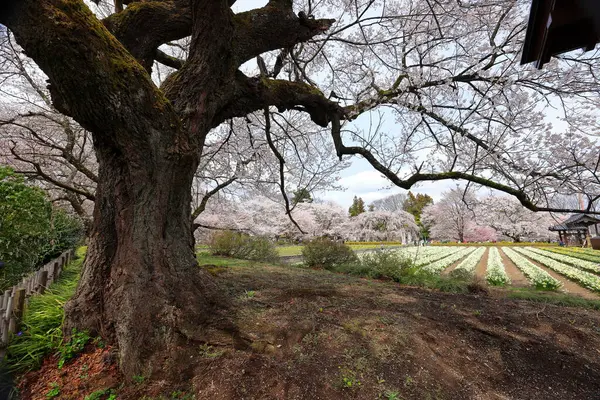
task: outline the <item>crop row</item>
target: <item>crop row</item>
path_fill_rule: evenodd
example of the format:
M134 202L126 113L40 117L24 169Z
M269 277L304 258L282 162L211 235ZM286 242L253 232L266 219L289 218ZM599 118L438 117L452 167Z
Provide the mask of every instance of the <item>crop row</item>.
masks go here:
M531 251L541 255L572 266L582 270L598 273L600 272L600 264L576 258L570 255L560 254L561 253L550 252L536 248L530 247L526 248Z
M511 281L507 274L499 252L496 247L492 247L489 251L488 256L486 272L485 278L490 285L498 286L507 285L511 283Z
M600 277L591 273L583 271L550 258L533 251L529 248L520 248L516 250L522 254L557 272L573 280L578 282L583 286L591 290L600 292Z
M473 275L478 264L481 258L486 250L484 247L479 247L457 265L453 272L457 273L461 273L467 275Z
M422 270L428 272L435 274L439 273L452 264L475 250L475 247L465 247L460 249L437 261L431 263L427 265L423 266Z
M583 252L570 248L553 247L551 248L547 248L546 250L553 253L566 255L580 259L592 262L600 263L600 256L596 255L589 254L588 252Z
M546 272L510 248L506 247L502 247L502 250L523 273L537 289L550 290L558 289L562 284L551 276Z

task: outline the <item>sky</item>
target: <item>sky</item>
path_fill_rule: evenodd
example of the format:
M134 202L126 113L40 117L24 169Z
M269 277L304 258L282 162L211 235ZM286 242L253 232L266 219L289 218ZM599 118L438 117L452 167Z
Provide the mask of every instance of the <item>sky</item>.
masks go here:
M340 181L339 182L340 186L346 187L346 191L332 191L316 193L315 197L325 200L334 201L342 206L347 207L351 205L354 196L361 197L367 205L378 199L394 194L409 192L391 184L388 179L375 170L368 162L360 158L354 158L351 166L342 172ZM427 182L423 182L416 185L411 188L412 193L420 193L427 194L433 198L434 202L439 200L443 192L456 186L461 181L445 180L447 181Z

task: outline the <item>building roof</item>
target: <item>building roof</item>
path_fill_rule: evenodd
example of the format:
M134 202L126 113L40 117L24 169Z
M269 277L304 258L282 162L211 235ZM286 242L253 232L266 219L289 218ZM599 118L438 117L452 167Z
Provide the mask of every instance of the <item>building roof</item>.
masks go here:
M588 226L598 224L600 223L600 219L592 215L588 214L573 214L568 218L560 224L553 226L548 229L551 231L576 231L587 230Z
M596 0L533 0L531 7L524 46L522 55L521 64L535 62L536 68L541 69L543 65L549 61L551 56L582 48L588 51L594 49L596 43L600 42L600 2Z

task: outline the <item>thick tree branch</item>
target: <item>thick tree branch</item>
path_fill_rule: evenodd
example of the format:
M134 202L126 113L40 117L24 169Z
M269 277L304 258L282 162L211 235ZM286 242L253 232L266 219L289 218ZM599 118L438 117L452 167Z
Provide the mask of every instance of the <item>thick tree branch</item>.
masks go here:
M238 66L251 59L265 52L289 47L308 40L328 30L336 20L330 19L316 19L307 16L301 12L298 17L292 12L291 2L272 0L264 7L234 15L235 32L234 37L234 50Z
M305 83L271 79L263 77L248 78L239 71L236 77L236 89L233 101L225 105L214 118L213 127L230 118L244 116L252 112L271 106L276 106L279 112L292 109L307 112L316 124L323 127L327 127L332 118L331 114L339 114L343 112L338 104L329 100L316 88Z
M18 42L50 79L50 90L55 108L72 117L107 145L122 148L136 146L151 155L155 150L148 139L174 141L172 137L181 125L170 104L152 82L147 72L113 36L80 0L22 0L9 2L15 6L10 13L0 14L0 22L12 30ZM187 144L185 140L177 140L176 147L184 149ZM153 119L145 118L150 114L161 116ZM61 54L61 62L56 61L56 54ZM47 34L40 35L40 29Z
M577 209L564 209L549 207L541 207L534 204L528 196L522 191L501 183L496 182L482 177L473 175L469 173L456 171L424 174L419 172L412 175L407 179L400 179L396 174L379 162L371 152L363 147L353 146L348 147L343 144L339 131L332 130L334 143L336 143L336 148L338 155L361 155L378 171L388 178L392 183L401 188L408 190L415 184L422 181L435 181L452 179L454 180L461 179L478 184L507 193L517 198L522 205L530 210L538 212L580 213L584 212L596 214L600 214L600 212L588 210L584 211Z
M103 20L104 24L113 35L118 39L146 70L150 71L158 47L167 42L183 38L191 34L192 26L191 10L188 3L181 1L163 1L134 2L121 12L112 15Z
M155 60L162 64L170 67L175 69L179 69L183 66L184 62L184 60L179 59L175 57L171 56L164 52L158 49L155 52L155 57L154 55Z

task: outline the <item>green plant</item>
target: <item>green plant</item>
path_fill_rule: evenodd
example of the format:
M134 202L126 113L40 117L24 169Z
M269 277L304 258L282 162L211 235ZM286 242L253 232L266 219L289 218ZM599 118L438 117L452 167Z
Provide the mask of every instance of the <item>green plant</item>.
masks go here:
M344 389L354 389L360 387L361 383L357 376L356 372L350 369L346 368L341 368L340 366L341 386Z
M251 290L247 291L245 291L245 295L247 298L251 298L255 297L256 293L255 291Z
M243 259L259 261L274 261L278 259L278 253L276 247L268 238L257 236L252 236L238 232L228 231L224 231L213 234L209 246L210 250L213 255L218 255Z
M176 400L174 399L181 400L192 400L196 397L193 394L187 393L183 391L178 391L173 391L170 396L171 398L171 400Z
M34 296L30 298L28 306L23 316L20 335L15 335L11 340L7 349L7 360L11 371L19 373L34 369L39 367L44 356L58 349L62 342L63 336L61 327L64 315L64 305L74 294L80 274L85 249L81 248L77 253L78 258L65 267L58 281L53 284L43 295Z
M205 343L206 344L202 344L199 348L201 357L206 358L217 358L221 356L225 353L225 351L220 349L214 349L214 347Z
M323 268L331 270L335 269L335 267L346 264L356 263L357 259L356 255L348 245L325 238L318 238L307 243L302 250L302 254L305 264L310 267L314 267Z
M0 290L4 290L14 285L26 274L34 270L36 266L73 246L80 240L83 230L80 220L68 214L64 210L54 207L45 194L41 189L28 184L23 176L6 167L0 166L0 260L4 262L5 266L0 272Z
M400 400L400 395L398 391L386 391L384 394L387 400Z
M92 343L97 347L101 349L104 349L106 345L106 344L101 337L97 337L95 338L94 338Z
M136 375L132 377L133 382L137 383L135 384L140 384L144 382L145 381L145 377L141 375Z
M51 382L49 391L46 394L46 398L51 399L56 397L60 395L60 387L58 383L56 382Z
M360 260L354 268L354 272L359 272L359 275L364 275L372 278L379 279L383 278L401 282L404 275L410 274L416 269L411 259L404 257L400 254L394 251L384 250L379 250L363 254Z
M60 357L59 356L58 367L59 369L63 367L65 363L72 359L78 354L84 350L85 345L89 342L90 338L89 334L85 331L77 331L74 327L68 341L62 345L59 349Z
M101 389L93 392L86 396L85 396L84 400L116 400L117 396L112 389Z

